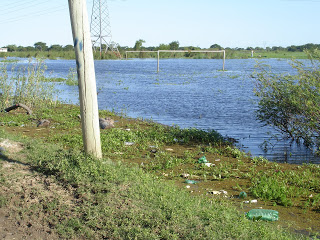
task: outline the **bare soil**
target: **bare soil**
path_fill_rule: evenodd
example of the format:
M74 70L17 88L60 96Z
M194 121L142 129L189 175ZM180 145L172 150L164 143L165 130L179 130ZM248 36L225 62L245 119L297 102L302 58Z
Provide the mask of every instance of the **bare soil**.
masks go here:
M53 178L40 174L33 170L31 166L20 161L25 157L23 151L23 144L5 139L0 139L0 223L0 239L58 239L58 236L53 227L57 225L64 214L67 215L72 214L72 209L76 202L72 194L72 190L67 190L56 182ZM60 209L64 209L63 213Z

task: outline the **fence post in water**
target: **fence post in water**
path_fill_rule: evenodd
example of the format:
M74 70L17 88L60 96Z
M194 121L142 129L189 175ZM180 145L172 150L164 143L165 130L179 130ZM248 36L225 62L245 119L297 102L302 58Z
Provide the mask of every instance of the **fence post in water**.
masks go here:
M86 4L86 0L68 0L70 16L76 59L78 78L79 88L80 108L82 128L82 134L85 152L98 158L102 158L101 146L99 120L98 105L96 87L93 53L92 50L92 44L90 36L90 31Z
M226 53L225 55L225 50L223 50L223 72L225 69L225 59Z
M159 60L160 56L159 58L160 53L158 49L157 54L157 72L159 72Z

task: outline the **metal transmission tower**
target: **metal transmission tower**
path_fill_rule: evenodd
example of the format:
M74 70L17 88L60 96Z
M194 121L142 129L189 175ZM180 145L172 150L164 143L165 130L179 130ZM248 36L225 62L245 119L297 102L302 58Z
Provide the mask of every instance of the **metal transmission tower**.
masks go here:
M117 57L121 58L121 55L119 51L116 43L112 41L111 29L109 17L109 12L107 2L107 0L94 0L93 3L91 19L91 23L90 27L92 43L94 49L95 51L98 47L100 50L100 55L101 55L104 43L106 45L105 52L107 52L109 48Z

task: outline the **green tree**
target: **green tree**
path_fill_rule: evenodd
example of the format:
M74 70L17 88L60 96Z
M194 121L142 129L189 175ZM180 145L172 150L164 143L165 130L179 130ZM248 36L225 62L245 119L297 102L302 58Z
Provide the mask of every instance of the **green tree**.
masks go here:
M166 44L160 44L158 48L158 50L170 50L170 46Z
M209 47L213 49L221 50L224 49L218 44L214 44Z
M63 50L66 51L73 51L74 49L73 45L67 45L63 47Z
M177 41L171 41L173 42L169 43L170 50L178 50L179 48L179 42Z
M34 51L35 49L35 48L31 46L28 46L23 49L26 51Z
M312 64L306 65L299 61L293 60L291 65L297 73L296 75L284 74L277 74L273 73L266 66L258 65L256 75L258 80L255 92L259 99L257 114L258 119L265 123L273 126L282 133L293 140L298 142L302 141L306 146L315 145L320 146L319 135L320 137L320 64L319 66L320 55L320 51L314 51L309 57Z
M63 49L64 48L60 45L56 44L55 45L51 45L49 49L49 51L62 51Z
M145 40L140 39L136 41L134 48L134 50L138 51L141 50L143 43L145 43Z
M13 44L11 45L7 45L6 47L10 53L11 52L17 51L17 46Z
M41 51L46 51L48 48L46 44L47 43L41 42L36 42L34 45L35 49Z

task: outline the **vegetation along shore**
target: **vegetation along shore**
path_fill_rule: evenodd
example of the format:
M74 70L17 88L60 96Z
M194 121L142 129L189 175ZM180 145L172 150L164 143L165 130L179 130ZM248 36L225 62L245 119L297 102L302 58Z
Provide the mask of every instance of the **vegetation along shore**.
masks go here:
M262 47L233 48L227 47L223 47L218 44L213 44L207 48L204 49L196 46L180 46L179 41L173 41L168 44L160 44L159 46L145 47L143 46L144 40L138 39L133 47L123 46L117 46L120 54L124 59L126 51L146 51L169 50L226 50L226 59L242 59L254 57L255 58L291 58L302 59L307 57L304 51L309 50L319 49L320 44L316 44L310 43L298 46L294 45L286 47L275 46L262 48ZM72 45L67 45L63 46L58 44L54 44L50 46L43 42L37 42L32 46L17 46L13 43L3 47L7 49L7 52L0 52L0 57L15 57L28 58L32 57L54 59L60 58L67 59L75 59L75 53ZM160 56L163 58L192 58L196 59L207 58L209 59L214 58L222 58L222 53L197 53L188 52L184 53L164 53ZM100 54L100 50L98 48L94 53L94 59L116 59L119 57L110 50L105 53L106 45L103 45L102 50L103 54ZM130 53L129 58L156 58L158 53L142 52L140 53Z
M261 157L252 157L236 148L230 139L223 138L218 132L165 126L151 121L133 119L104 110L99 111L100 118L110 118L111 125L101 129L101 137L103 158L98 160L84 154L83 149L79 106L63 104L54 100L54 89L48 88L45 67L29 66L28 71L15 70L20 78L7 74L6 64L2 64L0 69L1 109L0 118L0 238L65 239L318 239L320 232L320 166L314 164L294 165L275 163ZM318 145L317 134L318 106L312 102L318 100L317 82L318 68L306 69L298 64L300 78L286 77L290 91L298 93L300 101L287 92L281 95L287 104L279 106L279 101L266 101L283 90L283 78L263 71L257 73L260 84L256 94L263 100L260 104L260 119L276 126L278 118L284 116L291 124L285 133L291 135L294 140L300 140L307 144ZM264 221L259 217L247 218L246 213L253 209L277 210L279 219L275 221ZM313 119L312 125L303 124L305 119ZM300 109L308 109L305 115L300 114ZM271 112L266 110L271 105L275 106ZM307 94L303 94L301 89L309 89ZM312 135L301 135L304 130ZM10 107L18 103L24 104L16 107ZM311 56L317 57L317 52Z

